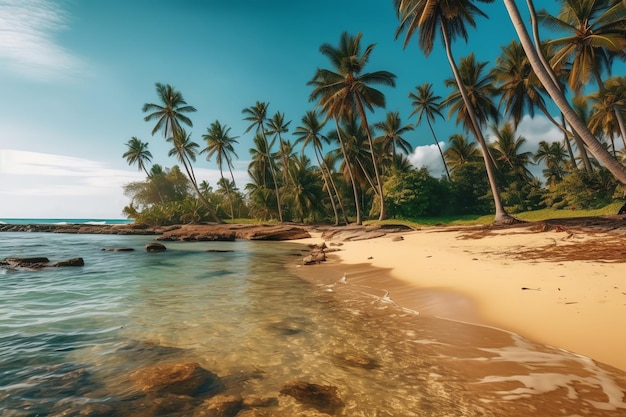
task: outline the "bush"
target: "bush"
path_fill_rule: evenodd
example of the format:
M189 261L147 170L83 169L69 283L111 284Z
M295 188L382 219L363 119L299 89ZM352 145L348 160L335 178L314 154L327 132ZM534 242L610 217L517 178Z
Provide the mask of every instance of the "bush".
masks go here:
M562 182L556 185L546 198L546 203L552 203L552 207L580 209L594 209L599 208L611 203L620 184L606 168L600 168L593 172L575 171L565 176Z

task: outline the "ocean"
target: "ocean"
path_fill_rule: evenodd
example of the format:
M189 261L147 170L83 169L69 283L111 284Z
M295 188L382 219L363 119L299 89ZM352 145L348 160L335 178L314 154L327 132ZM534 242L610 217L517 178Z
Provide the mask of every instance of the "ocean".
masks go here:
M168 250L150 254L143 249L153 236L84 235L0 232L0 258L46 256L53 262L82 256L85 266L35 269L0 267L0 416L373 416L578 416L626 416L626 373L560 349L538 345L513 334L499 330L423 316L348 284L340 284L341 272L330 265L317 268L326 285L304 277L299 266L304 247L295 243L243 241L227 242L163 242ZM157 374L155 366L195 363L212 381L211 385L138 383L136 375L142 372ZM134 251L103 251L102 248L130 248ZM217 398L230 403L230 407L214 405Z
M94 225L117 224L128 224L134 221L131 219L69 219L61 218L57 219L45 218L0 218L0 225L5 224L77 224L90 224Z

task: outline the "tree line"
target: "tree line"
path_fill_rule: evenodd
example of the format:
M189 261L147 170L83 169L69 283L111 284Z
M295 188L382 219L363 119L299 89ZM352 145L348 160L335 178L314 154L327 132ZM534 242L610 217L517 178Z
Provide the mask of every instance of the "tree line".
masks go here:
M233 174L234 145L239 143L229 127L216 119L202 136L205 147L193 141L185 129L194 127L189 115L196 111L172 85L156 83L158 102L144 104L145 121L155 123L151 134L161 133L172 146L168 154L180 164L168 169L152 164L148 143L132 136L123 157L146 174L146 180L126 185L125 192L132 200L123 213L137 221L151 223L197 222L250 217L264 220L291 221L326 221L361 224L364 218L411 217L441 215L495 213L495 223L515 222L510 213L547 207L588 207L609 202L626 185L625 150L626 77L610 75L614 61L626 59L626 4L620 0L562 0L558 15L535 10L532 1L527 2L531 21L529 33L513 0L503 0L519 38L502 47L493 69L472 54L458 58L451 49L457 38L468 39L467 26L476 26L476 17L487 17L475 2L457 1L393 0L399 23L395 38L404 38L405 49L415 37L422 54L428 57L438 36L444 43L452 75L444 84L451 92L446 98L436 95L433 84L425 83L409 92L415 124L403 123L399 112L387 112L383 121L371 121L386 104L382 87L395 87L395 74L382 70L371 71L367 65L376 45L362 43L362 34L342 33L337 45L323 43L319 52L327 58L330 66L317 70L307 84L311 87L310 102L314 104L290 134L291 124L280 111L270 113L269 103L260 101L242 110L242 118L250 124L243 134L253 134L248 171L250 182L239 190ZM405 134L426 121L441 156L446 176L435 178L425 169L415 169L407 159L413 149ZM539 111L564 134L561 142L540 142L535 152L521 152L526 139L515 132L524 115L534 116ZM215 190L205 181L198 183L193 167L198 155L215 162L221 174ZM460 131L449 137L445 152L436 133L436 121L453 118ZM542 40L539 36L539 24L558 29L562 37ZM528 166L536 163L545 166L542 180L533 176ZM560 110L560 118L553 118L549 110L551 101ZM315 163L306 155L313 154Z

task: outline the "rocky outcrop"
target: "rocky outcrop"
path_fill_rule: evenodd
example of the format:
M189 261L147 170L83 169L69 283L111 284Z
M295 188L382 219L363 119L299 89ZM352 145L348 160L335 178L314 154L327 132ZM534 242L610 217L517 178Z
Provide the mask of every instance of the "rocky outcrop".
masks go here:
M290 225L251 225L231 224L221 225L215 224L213 225L185 225L178 228L163 233L157 240L164 241L233 241L237 239L248 240L270 240L275 241L290 240L294 240L311 237L305 227Z

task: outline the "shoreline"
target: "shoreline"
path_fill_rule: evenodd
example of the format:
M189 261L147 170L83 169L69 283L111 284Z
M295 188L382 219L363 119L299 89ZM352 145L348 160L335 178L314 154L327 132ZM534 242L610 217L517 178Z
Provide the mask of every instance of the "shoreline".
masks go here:
M369 288L380 296L386 293L398 306L416 311L424 315L495 328L521 336L537 343L562 349L588 357L626 372L626 337L622 320L626 315L626 249L626 230L593 230L571 226L545 227L544 223L502 228L474 227L436 227L400 233L403 239L386 235L365 240L345 241L320 233L313 233L311 238L293 242L315 244L341 242L340 250L328 254L328 260L322 267L331 275L325 284L337 282L345 272L350 284ZM316 281L315 266L302 266L303 272Z

